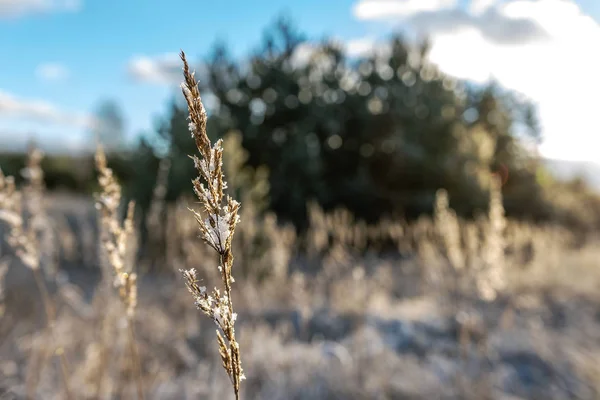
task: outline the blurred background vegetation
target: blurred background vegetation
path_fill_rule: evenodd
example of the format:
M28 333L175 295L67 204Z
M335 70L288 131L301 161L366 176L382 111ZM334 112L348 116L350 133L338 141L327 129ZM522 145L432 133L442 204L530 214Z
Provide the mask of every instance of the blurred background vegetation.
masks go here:
M265 32L263 41L248 60L240 61L230 56L226 45L217 43L199 73L203 93L210 94L209 133L214 138L227 137L237 153L229 177L253 172L262 183L264 209L274 211L280 221L292 222L300 231L307 226L307 203L315 200L324 210L345 207L359 219L372 222L389 215L409 220L432 212L436 189L443 188L448 191L452 207L460 216L470 218L485 210L488 200L490 177L501 175L506 213L509 217L540 222L551 221L584 230L598 228L600 221L600 202L598 197L580 178L566 182L555 179L535 150L541 140L535 107L494 84L481 87L446 76L427 61L428 43L412 46L400 36L391 36L385 50L366 58L349 57L335 41L325 39L318 45L311 43L286 19L281 18ZM173 99L157 122L155 132L143 136L135 147L125 147L122 140L123 118L117 104L107 101L98 107L96 116L104 122L101 129L90 133L90 138L100 138L109 151L109 163L123 185L127 196L136 200L144 214L148 211L161 158L171 160L166 199L171 202L190 193L190 182L194 175L193 166L187 155L196 153L186 122L187 111L179 99ZM77 157L50 154L42 162L48 188L88 193L96 189L92 154L83 154ZM5 173L17 175L25 162L25 154L0 154L0 163Z

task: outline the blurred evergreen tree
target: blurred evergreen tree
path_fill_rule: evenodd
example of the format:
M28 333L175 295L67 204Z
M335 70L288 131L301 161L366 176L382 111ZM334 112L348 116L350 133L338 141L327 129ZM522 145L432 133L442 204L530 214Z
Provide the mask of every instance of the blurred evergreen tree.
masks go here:
M509 214L542 218L550 211L544 205L543 193L537 181L538 161L524 150L519 140L523 134L539 141L539 129L532 106L494 85L479 87L460 82L444 74L427 61L429 42L414 46L400 36L395 36L367 57L349 57L339 43L325 40L318 44L308 42L286 19L281 19L265 32L262 45L244 62L233 60L224 44L216 44L206 66L206 80L201 82L203 95L212 98L208 132L215 139L234 129L242 133L242 145L248 152L247 164L254 168L265 166L269 170L270 207L281 218L303 226L306 221L306 203L314 198L325 210L344 205L360 218L372 221L386 214L402 214L409 219L431 211L436 190L445 187L458 214L471 215L476 209L486 209L489 180L493 173L508 174L505 197ZM188 132L185 109L174 102L157 132L169 143L173 161L169 193L171 199L189 191L189 181L196 175L186 155L196 152Z

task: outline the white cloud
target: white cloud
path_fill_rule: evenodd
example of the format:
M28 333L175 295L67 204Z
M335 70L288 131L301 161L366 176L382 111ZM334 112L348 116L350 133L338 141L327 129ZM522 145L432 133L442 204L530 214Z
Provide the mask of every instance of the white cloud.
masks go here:
M448 9L435 12L426 12L418 13L407 19L406 23L421 34L436 34L459 31L468 28L474 28L489 41L504 44L521 44L534 41L546 40L550 35L532 18L508 15L499 9L490 9L481 15L474 15L460 9Z
M334 43L345 50L345 55L352 57L367 57L379 53L379 54L389 52L390 48L389 43L372 38L360 38L344 41L340 39L336 39ZM303 42L297 46L291 57L291 65L296 68L301 68L305 66L317 55L321 45L319 43L307 42Z
M600 145L598 134L600 123L596 116L598 107L597 94L600 90L600 60L595 53L595 48L600 41L600 25L580 10L576 4L562 0L546 0L542 1L514 0L499 7L499 12L510 18L528 18L540 25L549 35L548 40L535 42L507 45L492 43L484 38L477 29L468 29L434 36L431 59L446 72L455 76L483 82L493 78L506 87L523 93L537 103L545 139L540 151L547 156L566 159L600 161L600 156L595 149Z
M69 76L69 71L66 66L59 63L54 63L45 63L41 64L35 69L35 74L39 80L46 81L62 81L66 80Z
M179 85L183 79L183 74L182 70L183 66L180 56L176 53L165 53L154 56L143 56L137 55L132 57L128 63L127 68L127 72L130 78L137 82L144 83L149 83L161 85ZM208 79L206 66L190 62L190 69L195 72L196 79L200 82L206 82Z
M95 123L95 119L88 114L69 112L60 109L50 103L38 100L29 100L21 99L0 90L0 117L47 123L60 126L82 128L91 128Z
M139 82L143 82L159 84L179 84L182 80L182 63L178 54L174 53L167 53L155 57L141 56L135 56L128 62L128 73L130 77Z
M73 12L78 11L81 7L81 0L0 0L0 19L5 18L14 18L32 14L55 12Z
M422 23L421 16L412 16L412 22L421 22L420 28L431 37L430 60L439 65L440 69L450 75L482 83L495 80L507 88L520 92L532 100L538 107L544 138L541 150L544 155L557 158L600 162L600 155L596 150L600 145L600 121L597 117L599 103L596 96L600 91L600 61L596 49L600 39L600 25L591 17L583 13L576 3L570 0L508 0L492 5L481 15L468 14L469 24L454 18L454 23ZM533 31L521 38L503 36L509 29L490 30L483 21L493 14L507 21L528 21L538 27L544 35L540 36ZM448 14L448 10L441 10L437 15L429 14L429 22Z
M69 131L64 129L49 131L35 127L30 127L26 128L20 127L13 127L0 130L0 147L7 152L21 152L26 151L29 143L33 142L42 149L46 153L55 153L59 154L89 152L93 152L95 144L86 133Z
M493 6L498 3L499 0L471 0L470 6L469 7L469 11L473 14L479 15L484 13Z
M409 26L419 34L437 33L460 30L465 27L474 27L490 40L502 43L516 42L521 43L525 41L546 39L547 34L537 22L526 16L502 13L498 5L500 0L471 0L468 10L463 7L458 7L458 0L360 0L354 7L354 15L360 19L385 21L403 23Z
M353 57L367 57L372 55L375 53L389 53L390 49L389 44L384 42L378 41L373 38L360 38L347 41L344 46L346 51L346 54Z
M354 15L359 19L364 20L370 20L387 19L401 17L407 17L418 13L425 12L436 11L453 7L457 5L457 0L361 0L354 6L353 11Z

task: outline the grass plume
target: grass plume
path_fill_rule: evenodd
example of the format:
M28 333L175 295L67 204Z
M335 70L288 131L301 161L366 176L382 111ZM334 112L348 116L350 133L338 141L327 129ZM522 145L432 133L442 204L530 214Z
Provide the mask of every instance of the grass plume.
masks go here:
M137 304L137 275L133 270L132 265L126 261L130 251L131 239L134 228L134 220L135 202L129 202L126 217L123 224L119 223L118 211L121 201L121 188L114 176L112 170L108 168L105 154L101 145L99 145L96 154L96 166L99 173L98 180L102 190L96 197L96 207L100 212L100 221L102 228L101 242L106 258L114 273L114 285L117 289L126 312L129 337L129 342L139 399L144 399L144 394L139 355L137 350L134 326L135 309Z
M200 229L202 239L219 254L219 269L223 285L223 289L214 288L210 294L204 286L198 286L195 269L182 271L188 289L194 298L196 307L213 320L218 328L216 332L220 355L224 367L232 383L236 399L239 399L240 383L245 378L242 370L239 345L235 337L235 322L237 315L234 311L231 295L231 287L234 280L232 273L233 262L232 241L236 226L239 222L238 212L240 204L229 196L225 196L224 191L227 187L223 172L223 155L222 140L218 140L213 147L206 132L207 116L194 75L190 70L184 53L179 54L183 62L184 82L181 87L188 106L189 116L189 129L201 156L191 156L199 175L193 182L194 191L203 207L202 212L192 210Z

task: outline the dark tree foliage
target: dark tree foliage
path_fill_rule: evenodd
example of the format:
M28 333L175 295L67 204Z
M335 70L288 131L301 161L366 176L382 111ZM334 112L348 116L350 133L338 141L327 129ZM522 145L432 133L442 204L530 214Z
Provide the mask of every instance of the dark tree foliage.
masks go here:
M285 20L280 20L266 32L261 46L246 60L241 62L232 58L223 44L216 45L208 61L202 89L218 100L211 109L209 133L217 137L233 129L243 132L243 146L249 153L248 164L254 167L265 165L270 169L271 207L283 220L290 220L301 226L306 222L306 202L315 199L326 209L343 206L348 208L359 217L370 221L391 214L412 218L431 211L436 189L447 188L453 206L461 215L471 215L478 209L486 209L489 177L494 172L508 177L504 188L508 214L544 218L548 214L536 176L538 161L524 150L518 139L524 135L539 140L539 131L533 107L495 85L478 87L455 81L427 62L428 42L416 47L399 36L390 38L386 46L369 57L349 57L340 45L330 41L312 45ZM194 151L188 132L185 109L173 102L158 132L169 144L173 162L169 191L170 199L188 191L194 172L186 156Z

